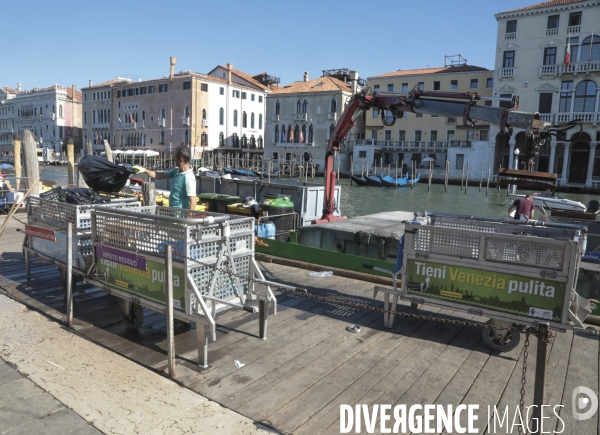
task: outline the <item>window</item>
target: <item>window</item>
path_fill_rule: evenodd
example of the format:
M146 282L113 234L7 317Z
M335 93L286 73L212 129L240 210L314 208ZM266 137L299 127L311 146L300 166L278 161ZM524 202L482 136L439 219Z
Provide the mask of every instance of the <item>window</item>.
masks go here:
M596 93L597 87L595 82L588 80L580 82L576 87L575 92L575 98L573 112L595 112Z
M559 102L559 109L558 111L563 113L567 112L571 112L572 95L573 83L572 81L562 81L561 84L561 90Z
M433 90L441 90L441 85L440 81L434 81L433 84Z
M337 110L337 102L335 97L334 96L331 100L330 109L330 113L335 113Z
M240 91L234 90L232 92L232 97L235 98L240 98Z
M512 94L500 94L500 97L505 99L506 100L501 100L499 104L499 107L505 108L509 108L509 109L513 107L512 98Z
M190 90L191 88L191 81L184 81L183 84L183 90Z
M247 128L247 115L245 111L243 111L242 116L242 126L243 128Z
M302 105L300 100L298 100L296 106L296 113L298 114L302 113L301 112Z
M539 100L539 113L551 113L552 103L552 93L540 93Z
M140 95L143 95L147 93L147 89L144 85L144 87L140 87Z
M417 89L422 90L424 90L424 82L418 82Z
M457 154L456 157L456 169L458 170L462 170L464 166L464 154Z
M208 84L206 83L201 83L201 91L204 92L208 92Z
M251 101L255 101L255 94L251 94Z
M600 60L600 37L594 34L592 43L592 36L588 37L584 39L581 45L580 57L579 62L585 62L596 61Z
M486 81L486 88L493 88L493 78L487 78Z
M189 107L186 107L184 114L184 117L187 118L190 116L190 111Z
M414 138L415 142L420 142L422 137L422 131L420 130L415 130L414 134Z
M237 127L238 123L238 111L236 110L234 110L233 115L233 126L236 127Z
M253 111L251 114L251 117L250 128L254 129L255 127L255 116Z
M404 130L400 130L399 133L399 141L402 142L406 141L406 131Z
M246 92L242 92L241 94L241 98L243 99L247 99L247 95Z
M548 17L547 28L548 29L558 29L559 25L559 21L560 17L559 15L552 15Z
M63 109L62 105L59 105L59 117L62 118L63 116Z
M467 134L466 137L467 141L473 141L474 139L474 130L467 130Z
M298 125L296 125L294 129L294 143L299 143L300 135L300 129Z
M189 143L189 131L186 129L184 133L184 144L188 145Z
M151 94L155 92L155 87L154 85L150 85L149 87L148 85L148 93Z
M383 111L383 115L385 118L385 123L388 124L392 124L393 120L393 115L391 111L389 110L385 110Z
M431 130L430 133L430 141L435 142L437 142L438 138L438 134L437 130Z
M418 113L415 114L415 117L420 118L424 117L423 116L423 113L418 112Z
M219 125L224 125L224 110L225 109L221 108L219 110Z
M478 87L478 79L471 79L470 82L470 89L477 89Z
M167 84L160 84L159 87L159 93L166 92L167 92Z
M479 141L488 141L489 139L489 130L480 130L479 135L480 135L479 139L481 140Z
M575 13L570 13L569 18L568 25L569 27L573 26L577 26L581 25L581 21L582 13L580 12L573 12Z
M164 144L165 140L165 133L166 132L162 131L160 133L160 143L163 144Z
M335 128L335 125L333 124L331 124L329 130L328 139L331 138Z
M450 83L450 90L457 90L458 88L458 80L451 80Z
M387 87L387 92L393 92L394 90L394 85L392 84L388 84Z
M379 109L373 108L372 111L372 118L375 119L379 117Z
M233 146L235 147L239 147L239 138L237 134L238 133L233 133L232 138Z
M456 123L456 119L452 117L448 117L446 121L447 124L454 124Z
M241 146L242 148L246 148L248 147L248 143L246 135L244 134L241 139Z
M259 120L258 129L261 130L262 130L263 118L262 114L259 114Z
M545 48L544 53L543 65L555 65L556 63L556 58L557 48L555 47L549 47Z
M306 98L303 102L302 107L302 113L305 114L307 113L307 101Z
M259 95L258 102L261 103L263 102L263 96Z
M374 85L373 90L375 92L380 92L380 85Z
M406 93L408 92L408 83L402 83L401 88L401 92Z
M517 21L515 20L511 20L506 22L506 33L515 33L517 30Z
M280 114L280 103L278 99L275 106L275 114L278 115Z
M365 151L359 151L358 156L360 158L366 158L367 156L367 152Z
M280 126L276 125L274 131L274 141L275 143L279 142L279 127Z
M202 109L202 120L206 120L207 118L207 114L206 109Z
M220 95L224 95L224 87L220 87L219 89L219 93Z
M309 127L308 134L307 142L309 143L313 143L314 137L314 129L312 123Z
M503 68L514 68L515 52L513 51L505 51L503 54Z
M455 139L455 131L453 130L448 130L447 133L447 141L454 141Z
M384 133L384 140L387 141L391 141L392 139L392 131L390 130L385 130Z

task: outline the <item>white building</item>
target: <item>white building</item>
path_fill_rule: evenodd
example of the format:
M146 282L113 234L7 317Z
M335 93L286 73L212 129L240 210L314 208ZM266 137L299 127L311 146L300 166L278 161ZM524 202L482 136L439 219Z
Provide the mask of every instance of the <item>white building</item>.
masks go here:
M0 91L0 157L7 157L12 156L14 131L14 106L13 101L17 91L7 87L3 87Z
M267 96L267 127L265 131L265 157L278 161L301 161L307 158L312 160L320 169L324 169L325 150L331 134L345 107L347 99L356 92L359 80L357 72L345 69L324 71L323 76L309 81L308 71L304 73L304 79L274 90ZM364 122L361 118L358 123L350 132L340 151L340 167L345 171L348 167L348 153L352 151L348 148L347 143L355 139L358 131L361 135L364 131Z
M600 154L595 151L600 139L600 34L600 2L595 0L554 0L496 14L498 25L494 95L507 97L520 96L520 111L539 112L544 120L558 125L576 119L582 121L582 131L572 129L556 137L542 147L534 160L534 170L557 173L560 185L575 187L600 187ZM499 134L498 126L492 126L491 135L496 141L495 172L499 166L512 167L516 148L522 150L524 133L516 130L510 140ZM519 159L523 159L522 151Z

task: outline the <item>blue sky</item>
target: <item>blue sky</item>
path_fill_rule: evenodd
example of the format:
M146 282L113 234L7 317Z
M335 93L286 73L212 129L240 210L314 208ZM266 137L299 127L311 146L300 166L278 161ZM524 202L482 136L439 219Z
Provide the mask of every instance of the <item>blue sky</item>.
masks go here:
M348 68L358 71L363 78L396 70L444 66L444 55L461 54L470 64L493 69L497 26L495 13L539 3L525 0L457 0L384 1L372 2L349 0L337 2L324 0L280 1L191 1L187 0L169 1L22 0L3 2L1 85L13 87L20 81L25 89L49 86L56 83L68 86L86 87L90 78L96 84L119 76L147 80L169 75L169 56L177 57L176 71L187 70L206 73L219 64L233 63L235 68L251 74L264 72L280 77L282 86L301 79L306 70L312 79L320 76L323 69Z

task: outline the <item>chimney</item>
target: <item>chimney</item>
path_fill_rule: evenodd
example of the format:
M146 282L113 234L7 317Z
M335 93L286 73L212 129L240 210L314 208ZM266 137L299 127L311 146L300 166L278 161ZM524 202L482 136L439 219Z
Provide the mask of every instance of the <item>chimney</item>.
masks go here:
M17 83L17 90L20 91L22 90L22 83Z
M358 83L359 73L356 71L351 71L350 74L351 85L352 93L355 94L357 93L358 87Z
M309 73L310 72L306 71L304 73L304 82L308 82L309 80Z
M231 80L232 74L233 64L229 63L227 64L228 74L228 84L231 84L232 82L232 78Z
M91 79L89 79L89 87L92 87L93 83Z
M176 57L170 57L170 78L173 78L174 74L175 67L176 61Z

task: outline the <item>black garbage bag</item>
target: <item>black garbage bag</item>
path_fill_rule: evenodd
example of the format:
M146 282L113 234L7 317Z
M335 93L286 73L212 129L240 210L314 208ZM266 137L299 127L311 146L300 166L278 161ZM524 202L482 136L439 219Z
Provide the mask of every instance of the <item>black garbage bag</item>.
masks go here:
M87 185L96 192L118 192L124 187L130 175L137 172L122 165L112 163L100 156L88 155L81 159L78 165L78 170L82 175Z
M60 186L49 191L40 194L40 198L51 200L77 205L90 204L102 204L109 203L111 199L103 198L91 189L87 188L65 188Z

